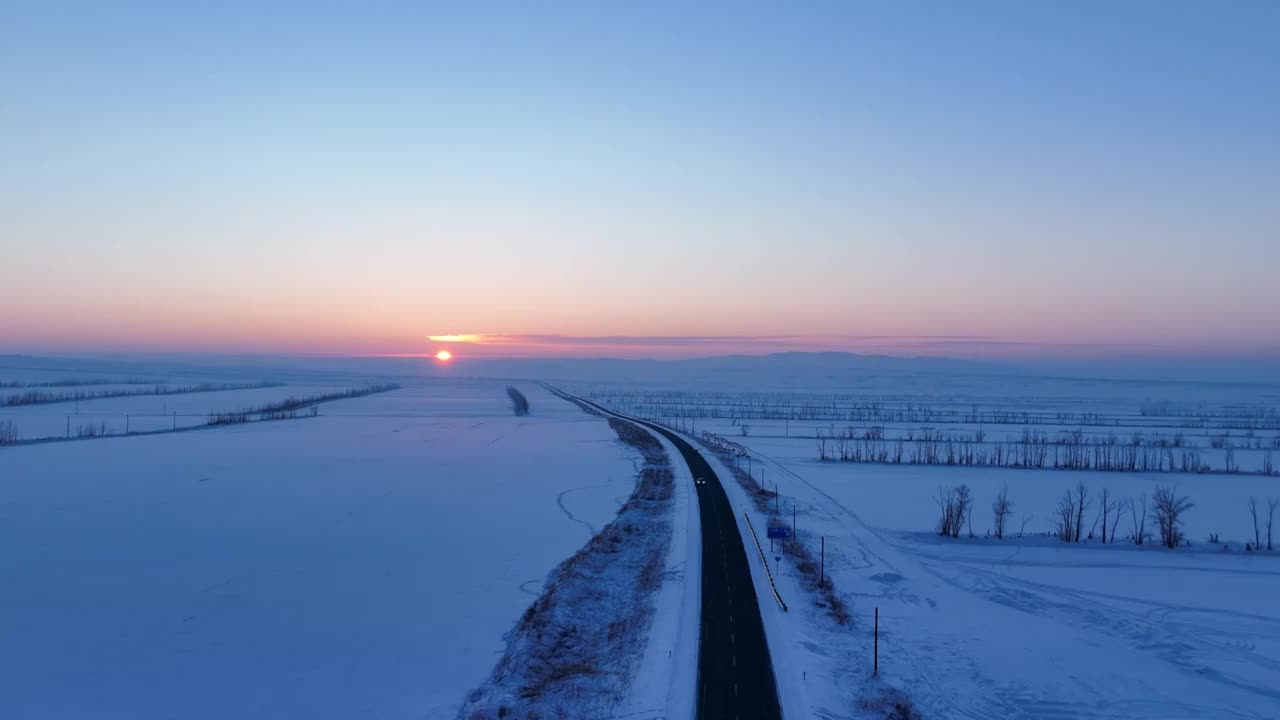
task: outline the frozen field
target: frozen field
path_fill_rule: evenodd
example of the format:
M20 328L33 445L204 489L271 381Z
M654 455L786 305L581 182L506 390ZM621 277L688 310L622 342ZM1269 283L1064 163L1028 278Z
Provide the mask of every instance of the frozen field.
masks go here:
M582 545L633 488L634 460L607 425L531 384L520 385L533 405L533 417L513 417L501 382L423 381L392 393L326 404L322 416L185 433L0 448L0 678L0 718L451 718L464 694L484 681L503 646L502 637L534 597L547 571ZM216 393L194 396L208 404Z
M826 539L828 571L839 590L851 600L864 636L853 642L820 632L812 647L849 648L866 663L865 631L873 607L881 608L881 673L908 691L931 717L1022 717L1271 718L1280 696L1280 609L1274 599L1280 588L1280 558L1204 547L1199 551L1168 551L1155 546L1064 544L1047 537L943 540L929 531L935 515L929 498L939 483L970 482L978 497L974 529L981 535L989 525L993 480L975 482L981 470L774 462L757 455L780 482L784 518L794 503L800 528ZM1018 471L993 471L1008 477L1018 512L1038 512L1029 480ZM1220 502L1211 492L1186 488L1209 505L1201 516L1209 516ZM1243 504L1234 504L1243 525Z
M856 616L852 629L839 628L804 598L797 573L782 559L782 589L795 607L778 621L783 634L773 638L781 686L799 687L811 717L860 717L853 701L871 670L871 617L880 608L882 678L909 693L928 718L1275 718L1280 693L1280 554L1244 552L1253 532L1246 502L1253 496L1262 503L1265 542L1265 498L1280 498L1280 478L1247 471L1236 473L1125 472L818 461L815 434L833 424L883 428L887 438L930 427L963 432L1004 432L992 418L1003 413L1011 432L1029 417L1052 432L1083 427L1089 432L1187 433L1210 456L1209 436L1227 431L1243 446L1241 421L1258 422L1250 441L1272 438L1276 388L1128 383L1116 385L1042 381L993 387L969 380L950 385L934 378L927 393L915 387L899 392L873 382L874 398L850 394L822 402L807 387L803 396L718 393L677 388L596 388L592 397L688 430L711 430L750 449L754 476L781 493L781 515L789 524L794 506L799 529L817 557L819 537L826 537L826 570ZM1057 499L1076 482L1086 482L1093 496L1084 527L1093 525L1102 488L1123 499L1148 494L1158 485L1175 485L1196 504L1184 517L1190 547L1170 551L1156 545L1063 544L1046 534ZM935 535L937 488L963 483L975 492L974 538L942 539ZM1025 537L984 538L992 523L991 502L1006 483L1015 506L1011 534L1028 518ZM1209 533L1220 533L1230 550L1207 543ZM1122 538L1131 532L1128 513L1117 526ZM967 421L973 413L988 413L981 424ZM844 418L811 417L832 409Z

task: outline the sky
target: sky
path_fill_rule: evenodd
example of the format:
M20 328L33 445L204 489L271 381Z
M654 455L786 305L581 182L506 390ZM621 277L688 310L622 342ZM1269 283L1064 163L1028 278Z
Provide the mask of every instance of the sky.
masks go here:
M788 350L843 350L984 357L1137 355L1280 358L1280 3L1265 2L351 3L114 3L8 0L0 12L0 352L163 352L411 354L668 357Z

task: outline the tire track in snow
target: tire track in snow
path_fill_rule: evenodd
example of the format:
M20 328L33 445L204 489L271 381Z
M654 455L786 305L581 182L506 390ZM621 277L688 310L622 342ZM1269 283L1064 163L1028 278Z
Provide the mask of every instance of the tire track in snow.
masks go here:
M589 537L593 537L597 531L592 525L574 515L566 506L564 502L567 495L571 493L583 490L609 487L612 483L607 482L600 484L583 486L567 489L558 494L556 502L563 513L572 521L582 525L587 529Z

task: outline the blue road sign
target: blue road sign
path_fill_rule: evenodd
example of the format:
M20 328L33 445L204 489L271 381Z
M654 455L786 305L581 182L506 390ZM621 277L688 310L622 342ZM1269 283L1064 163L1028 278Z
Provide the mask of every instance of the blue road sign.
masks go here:
M767 528L767 537L773 539L789 539L791 536L791 532L790 528L783 526L772 526Z

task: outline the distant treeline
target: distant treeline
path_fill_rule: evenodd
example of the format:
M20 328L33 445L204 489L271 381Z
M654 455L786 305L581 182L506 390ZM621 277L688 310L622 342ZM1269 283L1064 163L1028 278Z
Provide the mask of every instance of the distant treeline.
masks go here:
M159 384L143 389L129 389L98 391L87 390L59 391L30 389L23 392L15 393L0 397L0 407L11 407L85 401L114 398L144 396L159 396L211 392L258 389L282 386L283 383L260 382L249 384L221 384L207 383L177 386Z
M299 397L291 396L279 401L265 404L257 407L224 412L211 413L207 421L207 425L221 425L245 423L258 420L276 420L297 418L302 410L310 409L309 416L318 415L318 404L332 401L357 398L400 389L399 384L382 384L325 394Z
M0 388L10 389L15 388L37 388L60 387L93 386L98 385L157 385L154 379L139 378L121 379L89 378L77 379L73 378L60 380L31 382L25 381L0 381Z
M1024 429L1020 436L1011 436L1005 441L989 441L981 428L971 433L925 429L907 431L902 437L886 438L882 427L859 430L851 428L819 430L815 438L819 460L835 462L1085 470L1121 472L1161 472L1176 473L1241 472L1236 460L1236 448L1225 439L1211 438L1212 447L1223 450L1223 466L1217 470L1208 464L1198 449L1186 446L1182 434L1146 436L1136 432L1125 440L1112 433L1104 438L1094 438L1079 429L1061 431L1053 436L1043 431ZM1270 449L1264 457L1261 472L1268 475L1276 473Z
M1265 405L1201 408L1163 402L1144 405L1134 413L1075 412L1021 409L1016 407L983 406L940 399L932 403L886 399L864 399L847 395L819 396L800 394L776 394L658 391L609 391L591 394L592 399L633 416L683 418L880 424L954 425L959 424L994 426L1007 425L1051 425L1094 428L1131 426L1137 424L1152 428L1214 430L1280 430L1280 409Z

